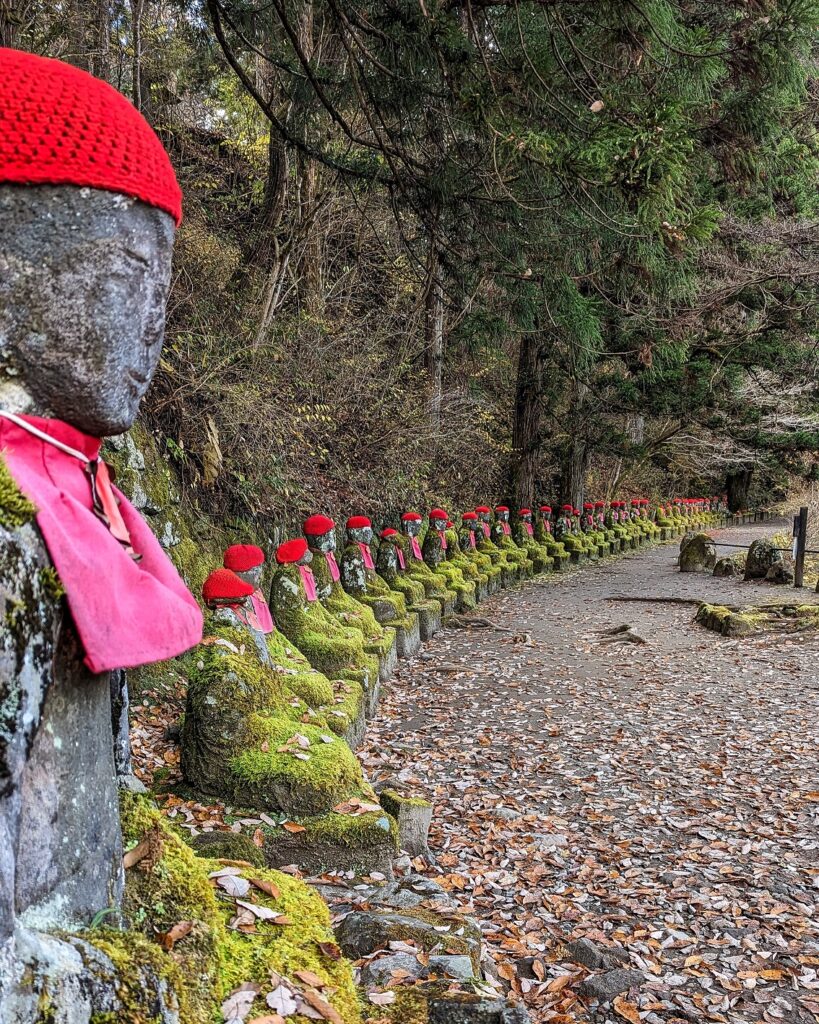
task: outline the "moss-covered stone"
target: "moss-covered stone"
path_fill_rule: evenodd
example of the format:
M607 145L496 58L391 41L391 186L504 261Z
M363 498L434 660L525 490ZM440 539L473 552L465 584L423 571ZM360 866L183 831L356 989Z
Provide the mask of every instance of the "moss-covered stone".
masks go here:
M403 533L398 539L405 559L406 573L409 578L421 582L424 587L427 597L432 598L439 602L441 608L442 620L454 611L458 596L456 592L450 585L446 576L431 569L422 558L417 558L413 551L410 538Z
M130 924L130 931L91 930L82 937L115 962L120 980L118 994L127 1012L111 1018L111 1024L156 1024L156 1009L147 1013L143 972L137 969L146 962L164 980L183 1024L210 1024L222 1018L218 1009L231 990L246 982L258 982L262 992L256 1016L264 1013L263 996L272 971L303 987L294 973L298 970L312 971L325 983L323 994L346 1024L357 1024L361 1016L349 961L324 954L321 945L333 942L329 911L317 895L303 883L289 875L256 866L243 873L275 887L277 897L254 886L247 898L286 917L290 924L280 925L259 920L253 933L243 933L228 927L237 907L232 899L220 896L207 876L219 867L218 861L199 857L173 832L165 818L144 798L124 794L122 816L126 850L147 839L150 848L147 856L127 872L123 910ZM192 928L167 952L154 940L182 921L191 922ZM305 1024L304 1015L290 1017L295 1024Z
M19 489L1 455L0 456L0 526L11 531L33 520L36 514L36 507Z
M457 594L456 606L458 610L467 611L474 609L476 605L476 590L475 581L465 579L462 570L455 564L447 561L443 540L438 530L428 530L421 548L424 562L434 571L445 578L449 589L453 590Z

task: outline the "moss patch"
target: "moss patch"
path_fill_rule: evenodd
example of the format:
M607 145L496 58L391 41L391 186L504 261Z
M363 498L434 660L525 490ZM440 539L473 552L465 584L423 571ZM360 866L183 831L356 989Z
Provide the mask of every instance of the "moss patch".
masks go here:
M4 460L0 454L0 526L10 530L16 529L33 520L36 514L36 506L21 492L13 478Z

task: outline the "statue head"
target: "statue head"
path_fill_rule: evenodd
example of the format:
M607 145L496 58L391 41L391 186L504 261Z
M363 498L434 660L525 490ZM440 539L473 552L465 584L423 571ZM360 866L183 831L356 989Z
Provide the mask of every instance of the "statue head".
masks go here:
M442 531L446 530L449 519L448 513L444 510L440 508L435 508L430 511L429 515L430 529L437 531Z
M539 510L544 521L550 522L552 519L552 507L548 505L541 505Z
M464 527L473 533L479 530L478 516L476 512L465 512L462 516L462 522Z
M518 513L518 516L521 521L527 524L532 524L532 511L528 508L521 508Z
M0 137L0 401L7 410L56 417L94 436L121 433L131 427L159 360L175 228L181 217L181 194L163 145L137 110L111 86L65 63L7 49L0 51L0 105L6 126Z
M410 536L415 537L419 536L421 531L423 522L422 517L418 512L405 512L401 518L401 529L404 534Z
M252 585L243 580L234 572L225 567L211 572L202 586L202 597L207 608L211 610L219 620L234 625L248 625L244 613L249 609L249 599L254 589Z
M307 541L303 538L295 538L280 544L276 551L276 560L279 565L285 565L292 564L306 566L312 561L312 554L308 547Z
M261 548L248 544L238 544L230 546L224 553L223 562L224 567L234 572L237 576L255 589L259 587L265 562L265 555Z
M495 513L497 518L500 522L509 522L509 508L504 505L498 505L495 509Z
M336 551L335 524L332 519L323 515L317 514L308 518L303 524L303 532L307 540L308 545L312 551L320 552L326 554Z
M480 522L489 523L491 522L492 514L491 510L488 506L482 505L476 507L475 511L478 517Z
M354 543L363 543L369 545L373 537L373 533L371 521L368 517L359 515L351 517L346 521L346 531L348 540Z

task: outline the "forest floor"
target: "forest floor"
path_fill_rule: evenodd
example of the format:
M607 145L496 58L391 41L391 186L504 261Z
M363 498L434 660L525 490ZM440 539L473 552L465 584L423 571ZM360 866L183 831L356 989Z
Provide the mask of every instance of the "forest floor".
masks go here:
M615 597L691 598L732 604L792 599L793 589L677 572L677 544L667 544L495 595L475 613L512 632L481 628L443 631L414 660L400 665L360 754L374 782L389 778L406 792L430 796L436 806L430 844L438 864L428 870L477 916L501 971L538 1021L724 1021L819 1022L819 735L819 635L774 635L729 640L692 623L696 604L618 602ZM591 972L570 958L564 944L582 937L627 951L636 984L609 1004L580 997L578 989ZM719 531L717 539L747 543L775 526ZM646 643L610 641L602 632L627 623ZM802 590L802 603L818 597Z

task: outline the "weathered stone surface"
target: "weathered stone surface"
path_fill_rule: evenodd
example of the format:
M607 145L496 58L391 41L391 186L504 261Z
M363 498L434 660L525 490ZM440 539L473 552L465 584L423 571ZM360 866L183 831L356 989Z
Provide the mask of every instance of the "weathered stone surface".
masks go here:
M467 955L434 955L429 958L429 973L448 977L461 981L468 981L475 977L472 961Z
M629 963L630 959L626 951L617 947L602 946L584 938L566 944L566 954L568 958L592 970L610 970L618 968L620 965Z
M781 585L786 585L794 583L794 571L792 567L784 561L773 564L767 571L764 579L769 582Z
M778 550L772 540L765 538L752 541L747 555L744 576L745 580L760 579L765 579L771 568L784 562L783 553Z
M680 572L699 572L712 570L716 563L716 548L711 538L707 534L701 533L700 534L686 535L681 543L679 560Z
M643 984L644 978L642 973L635 970L618 969L609 971L603 974L592 976L584 980L578 988L578 993L581 997L599 1002L607 1002L632 988Z
M431 999L428 1008L428 1024L528 1024L530 1018L524 1007L511 1004L503 999L486 998L464 993L447 993Z
M418 979L426 975L426 970L416 957L408 953L395 953L366 963L361 972L361 985L366 986L385 986L391 979L393 972L398 971L406 971L409 978Z
M713 571L714 577L732 577L741 575L743 571L742 567L735 556L725 556L718 559L715 564Z
M428 835L432 817L432 805L428 801L418 798L403 797L393 790L383 790L379 798L382 807L398 821L399 847L412 856L429 856Z
M460 946L472 959L474 964L480 963L481 940L478 928L465 920L452 917L442 918L434 924L429 920L429 914L425 912L424 918L413 916L411 912L356 911L347 915L337 927L336 936L343 953L352 959L357 959L389 947L389 942L398 940L413 941L427 951L438 950L442 951Z

